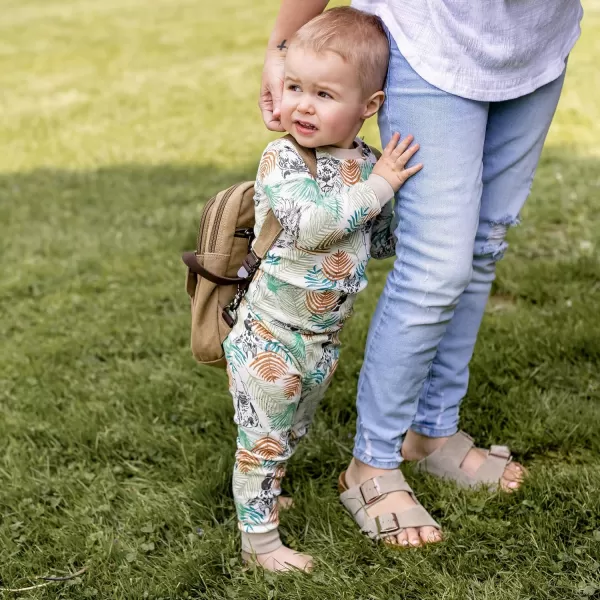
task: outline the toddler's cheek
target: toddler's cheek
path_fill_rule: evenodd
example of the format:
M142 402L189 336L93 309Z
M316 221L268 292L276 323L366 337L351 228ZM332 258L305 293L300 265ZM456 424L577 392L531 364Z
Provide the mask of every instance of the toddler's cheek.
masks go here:
M289 129L291 126L292 122L291 115L291 111L285 108L287 107L283 106L281 108L281 113L280 120L282 124L282 125L285 129Z

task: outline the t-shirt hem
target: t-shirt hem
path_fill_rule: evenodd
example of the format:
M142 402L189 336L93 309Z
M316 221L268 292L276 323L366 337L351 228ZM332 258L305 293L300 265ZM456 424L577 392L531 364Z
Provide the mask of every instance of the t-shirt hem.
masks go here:
M551 62L543 71L534 77L528 77L516 84L500 85L497 75L485 82L485 87L477 87L460 82L458 76L450 76L423 62L421 58L412 52L410 41L406 39L387 5L381 2L372 4L354 0L352 4L357 8L370 11L379 16L389 30L403 56L416 73L430 84L445 92L468 99L476 101L493 102L511 100L528 94L560 77L565 69L568 56L581 34L581 29L579 23L563 47L560 58Z

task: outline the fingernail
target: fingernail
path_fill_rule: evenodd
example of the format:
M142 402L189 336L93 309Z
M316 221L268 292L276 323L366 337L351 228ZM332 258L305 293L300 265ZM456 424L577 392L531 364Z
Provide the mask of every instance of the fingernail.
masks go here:
M508 484L508 487L512 489L518 488L518 483L513 481Z

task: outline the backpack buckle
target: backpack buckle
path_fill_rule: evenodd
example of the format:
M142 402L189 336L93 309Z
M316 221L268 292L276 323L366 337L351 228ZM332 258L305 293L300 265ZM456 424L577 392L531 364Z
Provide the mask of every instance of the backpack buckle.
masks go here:
M228 327L233 328L237 320L237 314L234 312L230 312L230 308L231 307L227 306L222 310L222 317L227 325Z
M244 284L239 284L234 298L222 309L222 316L228 326L232 328L237 321L237 310L244 296L248 286L248 282Z
M250 251L243 260L242 265L238 271L237 274L238 277L245 278L252 277L260 264L261 260L255 253L253 249L250 249Z

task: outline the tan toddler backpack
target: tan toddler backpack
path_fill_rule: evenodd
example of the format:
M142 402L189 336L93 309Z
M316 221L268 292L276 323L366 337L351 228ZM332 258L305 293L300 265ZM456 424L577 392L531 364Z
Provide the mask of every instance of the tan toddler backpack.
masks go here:
M199 363L223 368L226 364L222 344L234 325L236 318L236 311L261 261L281 233L282 227L270 210L256 240L254 234L254 181L235 184L207 201L202 213L198 234L196 251L183 253L182 258L188 269L186 287L192 301L191 347L193 355ZM305 162L312 176L316 177L317 164L314 150L301 147L291 135L285 138L292 142Z

